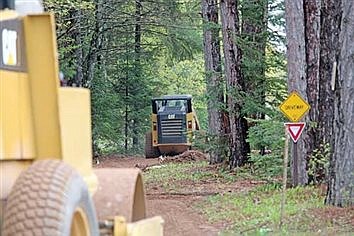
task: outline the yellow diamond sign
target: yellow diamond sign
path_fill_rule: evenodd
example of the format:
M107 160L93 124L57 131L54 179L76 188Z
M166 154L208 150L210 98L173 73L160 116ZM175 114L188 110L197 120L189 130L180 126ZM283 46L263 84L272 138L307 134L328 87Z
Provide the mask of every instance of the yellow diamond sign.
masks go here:
M300 94L295 91L293 91L289 96L279 107L281 111L287 118L293 122L298 122L307 112L310 108L310 106L300 95Z

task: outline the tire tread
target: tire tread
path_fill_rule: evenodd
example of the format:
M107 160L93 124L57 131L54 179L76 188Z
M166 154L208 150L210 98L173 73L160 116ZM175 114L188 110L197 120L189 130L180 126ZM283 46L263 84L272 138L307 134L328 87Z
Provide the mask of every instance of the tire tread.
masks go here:
M68 180L72 175L77 174L69 166L59 161L41 161L35 163L17 179L13 189L8 197L7 205L4 218L3 231L3 236L20 235L34 235L38 236L45 235L51 236L60 235L62 224L61 220L64 216L63 212L65 191Z

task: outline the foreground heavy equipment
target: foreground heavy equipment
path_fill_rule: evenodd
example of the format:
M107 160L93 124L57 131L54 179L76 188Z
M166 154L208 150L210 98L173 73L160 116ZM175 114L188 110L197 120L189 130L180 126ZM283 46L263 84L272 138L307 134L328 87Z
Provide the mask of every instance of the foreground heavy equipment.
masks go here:
M183 153L185 151L191 149L194 132L199 129L199 122L195 112L192 106L192 95L166 95L164 96L152 99L151 132L146 133L145 142L145 154L146 158L153 158L162 155L171 155Z
M92 157L90 107L90 92L85 88L60 87L56 43L54 18L52 14L43 12L40 2L33 0L21 1L17 4L12 1L0 0L0 218L1 236L24 235L47 236L86 235L99 235L105 233L116 236L143 236L162 235L162 219L158 217L145 219L145 197L141 173L135 169L104 169L92 170ZM100 205L100 210L94 207Z

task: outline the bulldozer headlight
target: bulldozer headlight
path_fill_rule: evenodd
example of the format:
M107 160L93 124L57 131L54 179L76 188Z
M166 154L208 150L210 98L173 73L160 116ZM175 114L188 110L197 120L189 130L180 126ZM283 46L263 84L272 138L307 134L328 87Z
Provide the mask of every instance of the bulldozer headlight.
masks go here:
M192 129L192 121L188 121L188 129Z

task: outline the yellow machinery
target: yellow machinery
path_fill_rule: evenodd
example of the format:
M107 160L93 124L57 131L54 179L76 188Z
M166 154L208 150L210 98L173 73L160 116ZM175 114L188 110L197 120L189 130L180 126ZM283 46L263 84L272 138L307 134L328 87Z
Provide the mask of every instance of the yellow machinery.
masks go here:
M150 158L157 157L162 154L164 155L171 154L180 154L192 147L193 132L199 129L199 123L195 112L192 106L192 95L166 95L161 97L152 99L151 132L146 133L145 146L145 154L146 158Z
M18 15L16 11L7 9L13 7L13 2L1 0L0 21L0 217L1 235L6 236L30 234L35 235L99 235L102 230L108 230L114 235L162 235L162 219L158 217L145 219L145 198L141 173L136 170L101 169L94 172L92 167L90 106L90 95L88 90L80 88L60 87L56 45L54 18L52 14L44 13ZM107 172L110 173L110 181L101 178L107 178ZM95 205L101 207L96 214Z

